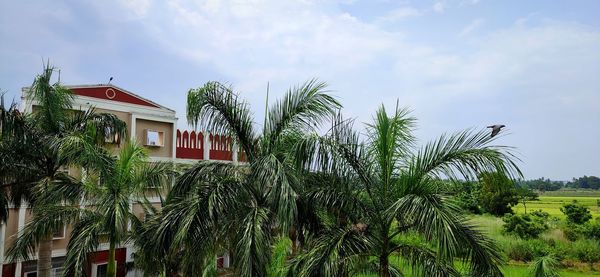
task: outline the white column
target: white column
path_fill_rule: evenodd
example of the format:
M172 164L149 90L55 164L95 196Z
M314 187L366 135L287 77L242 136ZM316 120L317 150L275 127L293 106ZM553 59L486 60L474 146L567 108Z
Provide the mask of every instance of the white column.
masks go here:
M137 118L135 114L132 113L131 116L131 127L130 140L131 141L137 140L136 135L136 122ZM142 144L145 142L139 142L138 143Z
M5 223L0 223L0 277L2 277L2 272L4 261L4 250L5 238L5 234L6 228Z
M21 205L19 209L18 218L18 233L16 234L20 234L24 228L25 224L25 217L28 203L24 202ZM21 276L22 268L22 262L20 261L16 263L15 276Z
M229 252L225 252L223 256L223 268L229 268L230 264L230 261Z
M208 132L204 132L203 135L204 142L204 146L203 150L204 160L209 160L210 158L210 150L211 146L210 139L210 133Z
M177 121L176 121L171 125L173 126L172 131L173 134L172 139L172 159L175 160L176 158L176 153L177 135Z
M237 142L233 142L232 147L232 160L233 164L238 164L238 147Z

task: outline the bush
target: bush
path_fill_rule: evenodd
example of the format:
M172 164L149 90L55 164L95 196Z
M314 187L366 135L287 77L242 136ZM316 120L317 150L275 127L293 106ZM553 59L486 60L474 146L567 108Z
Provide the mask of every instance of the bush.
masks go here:
M524 240L515 240L509 244L506 250L507 251L507 255L510 260L528 262L532 261L534 258L534 254L532 249L528 243Z
M591 270L593 270L593 263L600 261L600 244L598 241L586 239L577 241L573 244L572 251L572 256L580 261L585 262L589 264Z
M560 209L567 217L567 221L571 223L578 224L582 224L590 220L592 217L588 208L580 204L575 201L572 203L563 205Z
M505 223L503 226L505 233L514 234L524 239L531 238L538 238L540 234L547 230L548 230L549 226L547 225L548 213L540 211L536 211L530 214L514 215L508 214L502 219Z
M501 216L507 213L513 213L511 206L518 204L517 192L514 183L505 174L494 172L489 173L484 173L480 174L479 178L481 186L480 193L480 204L483 209L491 214L498 216Z
M567 223L562 229L563 232L566 238L570 241L575 241L579 239L581 235L581 231L580 233L579 228L577 225L571 223Z
M450 193L454 194L454 198L456 202L461 208L474 214L481 214L482 211L479 205L480 191L480 184L477 182L466 182L456 182L453 187L453 191Z
M554 252L550 246L544 241L539 239L529 240L515 239L508 244L506 248L506 253L509 259L516 261L528 262L532 261L536 258L548 255L549 254L554 254Z
M581 226L580 231L583 236L588 239L592 239L599 240L600 242L600 217L598 217L593 221L587 222L585 225Z

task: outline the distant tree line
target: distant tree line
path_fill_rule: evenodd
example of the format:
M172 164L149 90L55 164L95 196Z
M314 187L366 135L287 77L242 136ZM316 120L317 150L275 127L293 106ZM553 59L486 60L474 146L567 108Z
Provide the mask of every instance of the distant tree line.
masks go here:
M582 189L600 189L600 178L593 176L586 176L575 179L571 182L555 181L545 178L514 181L502 174L492 172L490 173L483 173L479 175L476 181L456 181L452 182L448 181L450 190L447 192L452 195L458 205L464 209L475 214L488 213L499 216L512 212L512 207L522 204L525 209L525 213L527 213L527 203L538 199L538 193L548 191L554 191L565 188Z
M579 178L573 178L571 182L558 181L554 181L547 178L542 178L530 180L522 180L517 182L517 185L520 187L536 190L541 192L550 191L555 191L563 188L586 189L600 189L600 178L593 176L584 176Z
M575 178L570 182L566 183L565 187L572 188L593 189L600 189L600 178L599 178L595 176L585 176L575 179Z

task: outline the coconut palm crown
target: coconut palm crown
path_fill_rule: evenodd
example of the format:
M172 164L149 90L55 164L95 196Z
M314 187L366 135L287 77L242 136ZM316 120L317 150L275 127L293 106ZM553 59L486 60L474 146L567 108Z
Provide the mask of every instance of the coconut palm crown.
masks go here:
M442 179L475 178L479 172L494 171L516 176L522 175L515 163L516 159L510 147L490 145L497 137L492 138L484 131L477 132L468 130L449 135L444 135L420 148L416 147L413 132L415 120L407 110L397 107L390 115L382 105L376 113L372 123L366 125L366 133L361 137L353 128L353 123L338 116L327 136L315 136L295 145L300 146L301 159L307 172L319 172L323 175L316 180L322 185L312 187L309 198L311 203L325 211L321 217L326 227L311 239L305 251L294 258L290 267L290 274L296 276L346 276L361 273L375 273L381 276L402 276L408 272L424 276L459 276L453 264L456 258L462 259L472 276L501 276L499 265L502 261L499 251L491 241L463 216L463 212L444 194L445 188ZM395 263L390 263L391 259L399 259L404 267L397 267Z
M159 195L164 185L168 185L175 172L172 164L163 162L150 162L144 148L134 143L126 143L120 150L116 158L109 156L104 159L108 161L102 165L98 165L96 170L89 170L83 182L78 186L69 188L69 202L51 204L47 203L44 207L37 207L33 218L19 235L16 243L9 251L9 255L15 258L22 259L27 258L40 240L41 235L50 230L55 230L66 224L73 225L65 259L64 270L64 276L84 276L89 254L99 249L101 243L108 243L109 253L107 271L107 276L116 276L116 265L115 254L116 248L126 242L131 235L130 224L139 220L131 209L131 204L136 201L144 203L147 196ZM66 189L56 187L50 194L64 194Z
M107 137L115 136L126 137L126 125L113 114L95 112L94 108L83 111L73 107L73 93L58 81L53 83L52 78L55 68L48 63L44 67L43 72L36 77L31 87L25 91L25 97L32 108L31 113L24 114L13 108L8 110L4 108L1 116L0 159L7 162L0 166L2 173L0 180L3 189L9 188L9 199L17 206L24 199L33 209L33 213L37 213L37 207L44 207L53 203L58 203L70 197L71 188L79 187L80 182L67 174L64 170L73 165L91 167L104 159L105 150L101 147ZM52 234L57 230L48 228L43 232L37 232L38 276L49 277L51 273ZM77 150L66 156L60 149L68 145Z
M230 250L233 257L233 266L236 276L266 276L274 234L279 233L287 235L290 230L297 228L298 214L302 212L298 205L302 191L300 179L291 151L298 140L306 134L314 132L323 121L331 117L340 106L336 100L326 92L324 83L312 80L286 91L284 97L267 109L262 131L257 130L253 116L248 105L229 87L217 82L210 82L199 88L190 90L188 94L187 107L188 121L195 126L212 133L230 135L247 157L247 162L239 165L224 162L202 161L195 164L178 179L169 195L161 218L156 220L156 228L150 228L154 238L150 242L157 244L144 249L169 257L175 251L181 251L181 272L197 273L213 264L218 251Z

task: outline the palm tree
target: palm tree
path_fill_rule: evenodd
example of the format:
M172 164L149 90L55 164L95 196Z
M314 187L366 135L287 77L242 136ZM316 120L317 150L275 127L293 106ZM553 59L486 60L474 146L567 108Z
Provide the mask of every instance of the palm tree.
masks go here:
M478 172L495 171L520 175L510 147L489 145L494 139L484 132L465 131L450 135L445 135L419 149L414 148L415 139L412 133L415 122L407 110L396 107L395 112L389 115L383 106L377 110L373 123L366 125L365 143L360 141L360 137L352 128L352 121L343 120L338 116L330 132L324 137L315 136L299 144L305 154L304 167L311 172L321 172L320 185L313 187L309 201L323 210L322 217L325 228L312 239L304 252L294 258L291 264L291 272L300 276L344 276L364 272L377 273L381 276L401 276L407 270L390 263L390 257L398 257L415 274L426 276L441 276L458 275L453 265L454 258L459 257L469 265L472 276L501 276L498 265L501 261L500 253L493 243L462 215L462 211L444 194L444 183L441 178L455 179L459 177L474 178Z
M202 272L203 268L215 263L214 255L229 249L233 257L233 266L236 276L266 276L271 257L270 250L275 232L284 235L292 234L301 226L294 226L302 210L298 205L302 187L291 150L296 141L319 126L322 121L330 117L340 106L337 101L326 93L324 83L311 80L298 87L291 88L283 98L267 110L262 133L258 133L248 106L231 88L216 82L210 82L199 88L190 90L188 94L187 107L188 121L208 131L231 136L247 157L247 162L241 165L212 161L202 161L195 164L177 180L167 199L167 203L155 228L149 228L154 239L146 241L153 244L143 248L162 256L177 250L181 256L180 270L185 273Z
M107 240L109 245L107 276L116 276L116 266L115 253L117 246L127 241L130 235L129 223L138 220L129 208L132 200L137 198L141 201L149 194L159 194L162 185L167 184L174 173L172 164L160 162L149 162L145 149L133 143L127 143L120 151L116 159L106 158L106 164L97 166L97 171L90 171L89 176L83 184L70 190L72 202L67 205L61 204L47 205L43 207L38 207L32 220L20 234L14 247L9 250L12 256L20 258L27 257L33 248L40 241L39 236L63 224L70 224L74 225L68 245L65 261L65 276L84 276L88 254L97 250L102 239ZM72 145L67 144L64 151L75 150L72 154L80 155ZM83 203L77 203L82 197L86 198ZM61 193L55 190L54 194ZM77 204L86 204L83 207Z
M78 181L59 169L77 164L87 166L97 163L101 150L100 145L104 143L105 138L117 135L124 137L126 133L125 123L112 114L96 113L95 109L90 109L86 111L75 111L72 106L73 96L71 91L63 86L58 82L52 84L52 73L56 70L47 63L41 75L37 76L31 87L26 92L26 98L32 100L33 110L31 114L23 115L17 112L12 112L16 115L8 117L15 119L18 124L13 124L13 131L8 134L3 134L0 157L12 157L13 160L7 162L1 185L21 189L23 193L12 195L12 201L16 204L23 200L27 200L35 213L38 206L44 206L50 203L57 203L68 197L68 188L77 187ZM38 276L49 277L51 273L52 234L56 231L49 229L42 233L38 233ZM61 154L59 150L66 142L79 145L79 155L66 156ZM48 191L60 192L55 194L49 194ZM29 258L23 255L18 258Z
M538 277L555 277L560 276L558 272L557 267L559 266L559 262L555 256L551 255L547 255L538 258L530 265L529 270L529 276Z
M27 165L31 164L32 160L35 156L36 149L32 148L34 138L26 133L31 133L26 123L26 116L21 113L14 102L8 107L5 106L3 94L0 98L0 200L0 220L3 222L7 221L9 206L12 202L15 206L21 206L21 200L25 200L30 198L30 186L25 186L24 183L31 183L39 174L39 172L35 172L36 168L29 168Z

